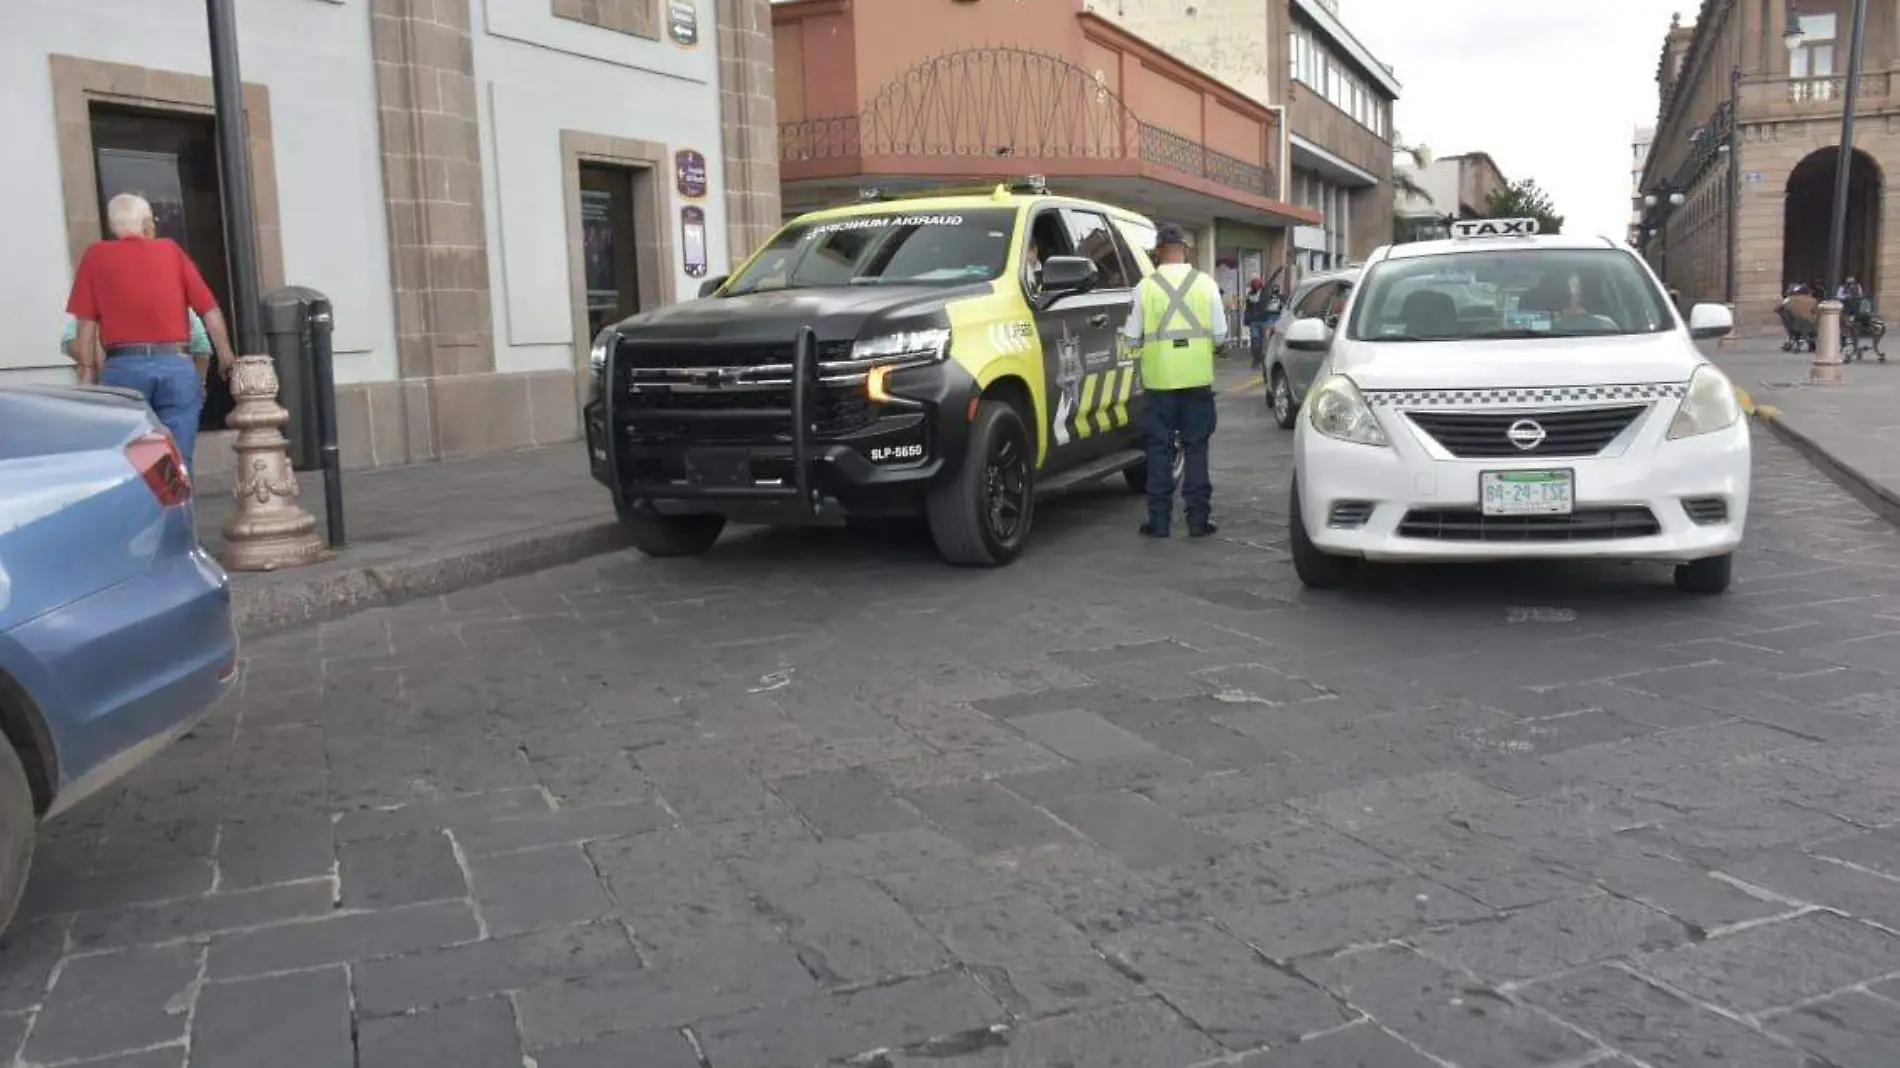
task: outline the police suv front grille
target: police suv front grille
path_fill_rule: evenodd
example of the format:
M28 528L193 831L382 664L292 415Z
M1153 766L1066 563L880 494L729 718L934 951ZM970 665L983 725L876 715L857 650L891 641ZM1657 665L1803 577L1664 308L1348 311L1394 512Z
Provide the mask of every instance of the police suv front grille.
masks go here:
M1454 456L1461 458L1538 457L1584 457L1597 455L1648 407L1644 404L1607 407L1572 408L1511 412L1406 410L1405 416ZM1542 437L1529 447L1523 445L1541 431ZM1519 427L1520 440L1514 440L1512 427Z
M623 338L618 349L619 358L633 369L665 369L753 368L782 365L788 367L793 362L794 346L793 341L756 343L687 342L645 342ZM820 342L817 357L821 363L850 359L851 341Z
M758 389L712 390L685 392L648 388L628 392L622 411L638 419L638 435L644 439L665 438L712 442L777 441L790 439L791 388L787 386ZM869 425L876 417L861 385L854 387L815 387L809 408L817 438L839 437Z
M1617 540L1655 536L1662 530L1652 511L1643 507L1583 508L1567 515L1489 516L1476 509L1415 509L1407 512L1398 528L1399 536L1427 540L1470 542L1557 542Z

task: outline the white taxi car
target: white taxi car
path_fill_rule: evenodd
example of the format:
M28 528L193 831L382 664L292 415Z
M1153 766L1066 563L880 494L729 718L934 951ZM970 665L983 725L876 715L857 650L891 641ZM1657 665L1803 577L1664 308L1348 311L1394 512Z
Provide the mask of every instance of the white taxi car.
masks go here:
M1287 326L1287 347L1327 354L1297 426L1289 530L1295 567L1304 585L1326 588L1348 579L1357 561L1465 561L1577 558L1664 562L1675 565L1675 584L1686 593L1725 591L1748 511L1751 468L1750 432L1731 383L1693 344L1729 332L1732 316L1723 305L1696 305L1684 324L1648 267L1626 246L1606 238L1539 235L1536 220L1485 220L1457 224L1452 239L1391 246L1373 254L1336 329L1314 317Z

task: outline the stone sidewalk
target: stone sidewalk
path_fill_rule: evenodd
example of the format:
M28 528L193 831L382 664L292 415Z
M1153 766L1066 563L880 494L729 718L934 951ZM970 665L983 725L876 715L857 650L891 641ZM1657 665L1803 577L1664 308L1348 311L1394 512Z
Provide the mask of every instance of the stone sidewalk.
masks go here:
M348 546L328 560L307 567L273 573L234 574L235 608L240 634L254 638L421 596L431 596L625 547L606 492L591 479L581 444L567 444L468 459L344 474ZM236 512L230 491L200 487L197 522L201 541L215 555L223 555L222 531ZM298 474L302 505L317 518L319 535L324 532L324 489L320 471Z
M1900 447L1900 347L1892 364L1869 360L1847 365L1842 386L1809 385L1810 354L1782 352L1775 338L1750 338L1733 347L1705 346L1705 352L1750 394L1757 407L1757 416L1865 503L1891 520L1900 521Z

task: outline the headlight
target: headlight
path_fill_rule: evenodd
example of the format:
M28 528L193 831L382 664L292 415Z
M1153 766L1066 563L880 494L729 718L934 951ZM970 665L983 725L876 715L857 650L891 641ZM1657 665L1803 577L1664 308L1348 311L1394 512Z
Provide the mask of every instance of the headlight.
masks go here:
M946 328L932 328L893 333L855 341L852 348L852 360L857 361L882 361L912 358L940 361L946 358L950 342L950 330Z
M1667 433L1667 439L1674 440L1720 431L1734 425L1743 415L1731 381L1715 367L1705 364L1693 374L1684 397Z
M1316 431L1329 437L1354 443L1382 447L1388 445L1388 439L1360 392L1350 378L1336 374L1327 378L1314 387L1306 402L1311 424Z
M609 327L597 335L592 343L589 355L589 375L598 382L604 374L608 352L618 337L615 328Z

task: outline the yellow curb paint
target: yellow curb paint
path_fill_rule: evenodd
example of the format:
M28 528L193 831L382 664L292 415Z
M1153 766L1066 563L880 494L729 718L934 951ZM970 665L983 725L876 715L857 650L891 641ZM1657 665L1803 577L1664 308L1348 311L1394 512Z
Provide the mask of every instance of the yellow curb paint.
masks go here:
M1753 408L1753 413L1758 417L1766 419L1777 419L1782 415L1777 407L1769 405L1765 405Z
M1756 411L1756 406L1748 392L1738 385L1733 387L1738 401L1744 412L1752 414Z
M1239 385L1230 387L1222 391L1223 395L1232 395L1263 387L1263 383L1257 378L1251 378L1250 380Z

